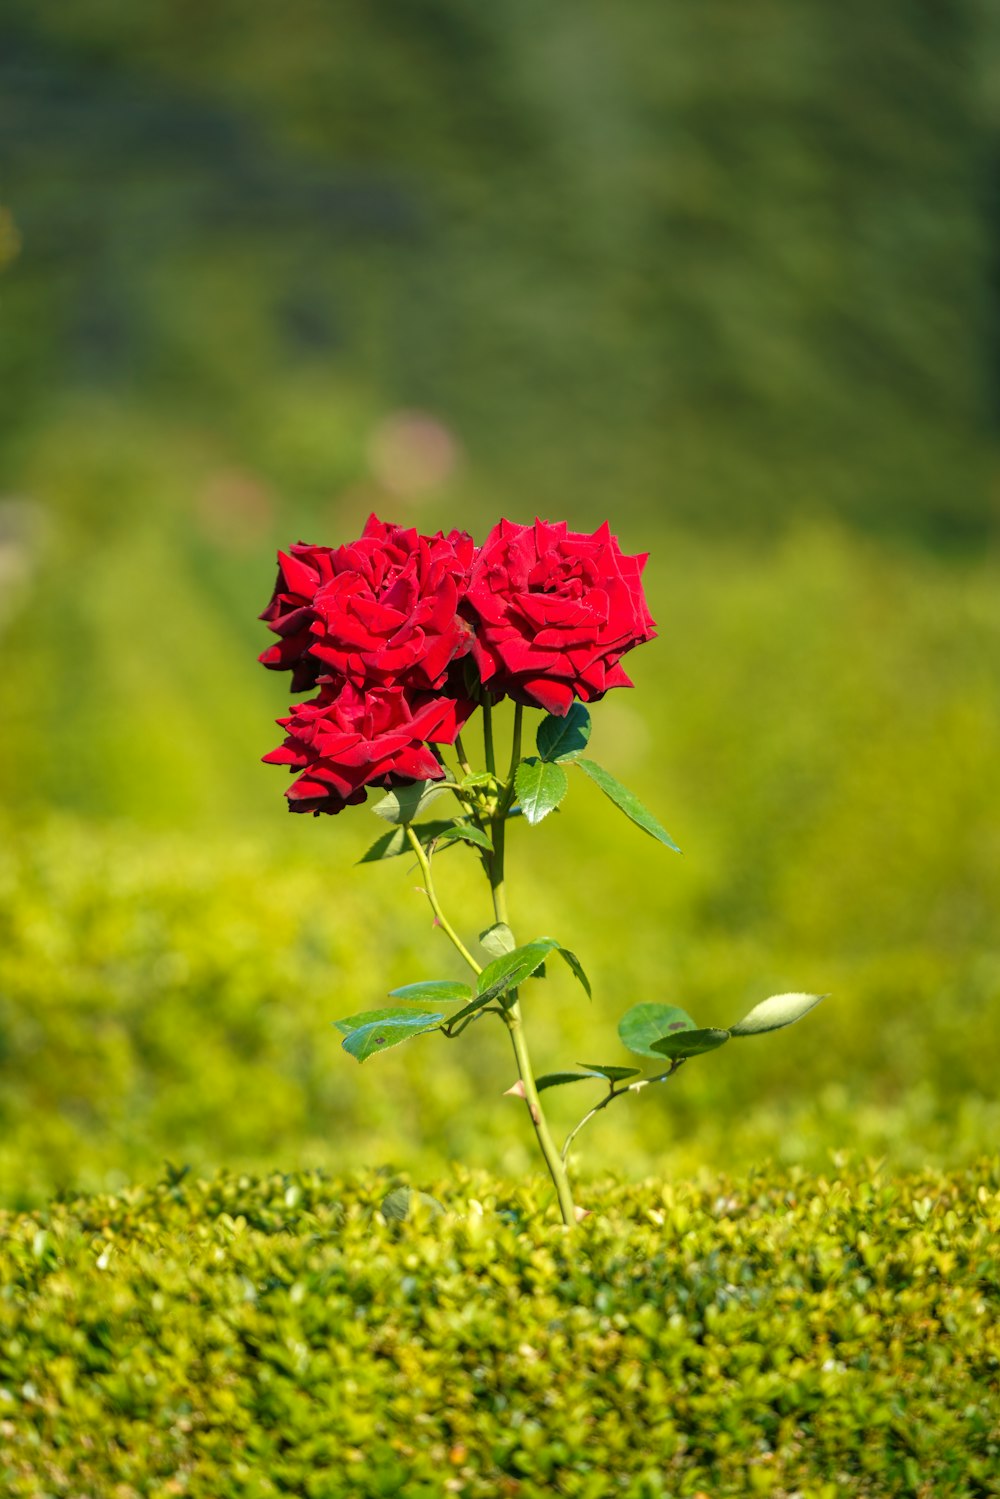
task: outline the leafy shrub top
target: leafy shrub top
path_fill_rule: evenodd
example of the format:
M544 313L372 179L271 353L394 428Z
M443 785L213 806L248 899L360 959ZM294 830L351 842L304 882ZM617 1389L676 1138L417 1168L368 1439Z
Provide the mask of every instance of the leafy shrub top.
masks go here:
M0 1219L0 1490L11 1499L87 1494L224 1496L341 1495L473 1496L758 1494L988 1495L997 1470L998 1268L1000 1162L963 1172L891 1179L860 1163L831 1179L767 1170L738 1183L708 1176L696 1185L605 1186L589 1195L593 1211L572 1241L540 1212L531 1192L472 1175L435 1189L447 1211L387 1224L377 1211L391 1181L334 1181L317 1174L178 1180Z

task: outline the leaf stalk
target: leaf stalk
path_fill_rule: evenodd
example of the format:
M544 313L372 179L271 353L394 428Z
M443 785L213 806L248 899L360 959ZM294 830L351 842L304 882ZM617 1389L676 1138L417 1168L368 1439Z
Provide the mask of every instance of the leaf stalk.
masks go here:
M567 1136L561 1152L561 1159L565 1166L572 1142L587 1123L616 1099L649 1084L664 1082L672 1076L683 1064L685 1058L677 1058L667 1071L652 1078L638 1080L618 1087L612 1082L607 1095L584 1115Z
M425 881L424 892L427 897L437 923L467 964L477 975L482 972L482 967L470 953L445 915L441 907L435 891L430 861L411 825L406 824L406 835L419 863Z

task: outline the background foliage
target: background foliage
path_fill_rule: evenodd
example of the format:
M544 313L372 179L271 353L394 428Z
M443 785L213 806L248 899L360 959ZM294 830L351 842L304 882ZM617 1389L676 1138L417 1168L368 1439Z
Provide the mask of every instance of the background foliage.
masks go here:
M268 4L182 6L155 0L136 13L114 0L59 7L9 0L3 54L8 199L23 247L4 292L11 329L4 342L8 427L28 445L56 396L85 390L154 406L157 422L195 430L299 496L322 497L351 473L357 408L414 405L447 414L497 496L536 496L555 514L632 507L732 529L819 506L871 526L953 538L980 534L996 505L983 500L996 414L995 213L998 44L992 9L975 0L851 2L834 12L822 1L642 0L614 11L592 0L537 9L520 1L488 9L450 0L288 5L279 36Z
M729 1024L765 994L801 987L834 996L796 1029L692 1062L664 1089L618 1105L591 1128L592 1159L675 1171L705 1160L730 1163L766 1150L823 1165L828 1148L850 1143L909 1162L963 1158L996 1140L997 955L994 926L998 827L993 768L1000 754L998 577L994 565L897 561L834 532L801 534L748 568L744 552L666 539L654 573L662 638L635 660L640 690L595 705L592 750L661 813L684 858L645 838L579 775L561 814L511 831L512 920L523 941L549 932L580 953L595 987L591 1006L561 964L526 994L539 1070L577 1061L629 1061L614 1035L618 1014L640 998L683 1004L701 1024ZM135 782L136 727L103 770L134 821L92 822L64 813L11 821L0 867L0 1029L4 1050L1 1161L10 1191L137 1171L166 1157L205 1163L407 1161L463 1156L520 1171L529 1157L517 1105L498 1097L514 1076L505 1034L488 1017L455 1043L428 1037L360 1067L341 1052L330 1021L379 1004L396 983L461 975L449 944L431 929L411 860L352 867L384 825L362 809L336 819L286 818L277 805L282 781L251 757L269 722L264 706L242 734L221 735L217 712L190 747L205 789L225 784L233 815L209 805L194 831L140 828L141 798L170 815L171 781ZM469 941L492 920L484 882L463 850L439 856L441 894ZM566 1127L583 1109L581 1088L549 1096ZM242 680L237 651L221 673ZM236 820L241 797L258 824Z
M831 990L834 998L794 1032L689 1065L664 1091L609 1110L592 1129L592 1160L634 1172L744 1163L764 1150L816 1167L847 1142L907 1163L964 1161L996 1138L997 949L1000 572L996 554L996 151L1000 66L996 18L973 0L830 8L819 0L655 4L470 7L453 0L320 7L208 6L10 3L0 24L5 172L1 256L0 745L0 1190L7 1201L36 1201L58 1184L113 1185L171 1159L271 1167L399 1160L429 1171L460 1155L513 1173L529 1160L513 1104L495 1101L512 1076L503 1036L476 1026L464 1047L429 1039L359 1070L327 1022L378 1001L393 983L452 970L427 927L405 865L352 869L378 824L362 812L322 824L283 817L280 775L257 762L276 740L284 684L254 666L275 544L356 535L368 509L430 528L545 514L584 528L610 516L627 550L652 552L647 579L661 638L634 658L639 689L596 706L594 754L644 796L686 851L682 861L645 841L581 784L562 815L518 832L513 851L517 935L549 931L579 951L596 983L592 1009L555 973L531 997L539 1066L613 1058L614 1019L631 1001L663 998L721 1025L779 988ZM461 855L449 854L451 908L466 896Z

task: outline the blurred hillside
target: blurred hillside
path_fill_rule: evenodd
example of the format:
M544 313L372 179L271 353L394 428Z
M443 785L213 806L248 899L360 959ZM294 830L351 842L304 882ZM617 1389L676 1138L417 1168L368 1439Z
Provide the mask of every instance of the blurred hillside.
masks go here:
M413 407L438 414L466 450L475 494L490 490L514 510L603 518L605 512L760 531L803 511L831 512L869 527L954 543L980 536L997 518L989 480L996 421L997 23L978 0L827 4L825 0L684 0L490 7L440 0L287 4L190 5L83 0L66 7L7 0L0 49L4 194L21 247L3 288L4 457L10 484L54 420L83 395L155 413L158 427L209 432L285 494L320 502L340 483L363 476L345 438L360 414Z

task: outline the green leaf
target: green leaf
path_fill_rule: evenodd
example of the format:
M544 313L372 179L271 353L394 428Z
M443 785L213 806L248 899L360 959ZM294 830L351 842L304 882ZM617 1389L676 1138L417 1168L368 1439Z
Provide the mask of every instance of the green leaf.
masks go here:
M454 783L446 781L418 781L409 785L398 787L390 791L370 809L374 814L391 823L406 825L410 823L438 796L453 789Z
M685 1058L709 1052L725 1044L730 1038L730 1032L723 1029L708 1028L680 1031L651 1043L651 1053L674 1059Z
M477 979L477 995L485 1003L519 986L541 966L548 954L559 945L552 939L543 938L515 949L495 959L483 969Z
M580 703L574 702L564 717L548 715L541 720L536 733L536 744L540 758L548 762L570 762L578 757L586 747L591 734L591 721L589 711Z
M398 826L379 836L358 862L360 864L374 862L401 855L412 850L404 827ZM442 836L446 830L455 825L451 821L431 821L417 825L414 830L422 845L426 846L429 842Z
M637 797L600 766L588 759L578 758L574 763L589 776L602 791L640 828L674 851L682 852L662 826L642 804Z
M732 1037L742 1037L769 1032L795 1023L827 996L802 993L788 993L768 998L751 1009L730 1031Z
M592 998L592 993L590 983L586 973L580 961L574 953L556 942L556 949L567 964L587 994L588 998Z
M568 789L568 779L565 771L560 765L539 760L531 759L521 763L515 774L515 788L523 814L529 824L536 825L560 804Z
M400 855L410 847L403 828L397 827L379 836L357 863L361 864L379 861Z
M579 1066L586 1068L588 1072L603 1078L610 1082L622 1081L627 1078L639 1075L640 1069L627 1067L580 1063Z
M490 852L493 852L493 845L486 833L473 824L461 823L445 826L441 832L435 835L435 840L439 845L460 840L476 845Z
M443 1016L429 1016L427 1012L415 1013L411 1010L395 1007L380 1007L375 1009L357 1013L351 1016L332 1022L333 1027L345 1035L368 1025L399 1022L409 1025L423 1023L429 1019L440 1020Z
M360 1062L379 1052L387 1050L414 1036L436 1028L445 1017L440 1013L414 1013L405 1009L387 1008L363 1013L333 1023L340 1032L346 1032L342 1046Z
M516 942L513 933L508 925L502 922L498 922L479 934L479 941L483 948L495 958L514 951L516 947Z
M434 1003L450 1003L460 1001L466 1001L472 997L472 992L468 985L460 982L442 980L419 982L403 986L390 991L389 997L411 1001L428 1001Z
M601 1081L612 1083L638 1076L640 1069L636 1068L585 1064L578 1065L586 1069L582 1072L556 1072L544 1075L536 1080L536 1086L539 1092L549 1087L562 1085L582 1080Z
M548 1088L586 1080L592 1081L596 1080L594 1076L586 1073L564 1072L555 1072L537 1077L535 1083L537 1091L541 1092Z
M685 1011L675 1006L647 1002L635 1005L621 1018L618 1028L619 1037L628 1049L638 1055L658 1058L663 1054L653 1049L653 1043L673 1034L696 1029L695 1023Z

